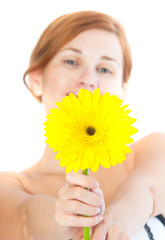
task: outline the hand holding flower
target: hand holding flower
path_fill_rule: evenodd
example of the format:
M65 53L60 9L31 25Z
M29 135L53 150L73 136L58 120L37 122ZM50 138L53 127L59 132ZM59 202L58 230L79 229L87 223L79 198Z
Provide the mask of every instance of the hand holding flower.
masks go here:
M56 160L60 159L60 163L61 167L66 166L66 173L70 173L73 169L76 174L81 169L85 175L88 175L88 170L90 169L94 172L98 171L99 165L109 169L111 165L115 165L118 163L122 163L126 158L126 154L131 152L130 148L125 144L133 143L133 139L129 137L138 131L131 125L137 120L128 116L131 110L125 110L128 105L121 106L123 101L115 95L111 95L107 92L102 97L99 89L95 89L93 93L85 89L79 89L78 99L74 94L70 93L70 95L63 98L62 102L56 102L56 105L60 108L50 109L51 114L46 117L50 120L44 123L46 132L45 135L47 138L46 142L53 151L58 152L55 157ZM84 226L84 239L89 240L90 236L90 231L89 227L96 225L99 221L97 209L98 205L91 205L95 202L90 201L93 193L90 190L87 194L87 189L93 189L85 184L80 185L75 182L74 189L76 188L79 195L73 191L76 195L71 198L67 198L67 200L75 199L82 202L77 204L77 202L74 203L74 214L86 215L79 217L69 215L70 221L66 218L67 224L71 224L76 227L80 227ZM80 187L78 188L77 186L85 187L86 189L80 191ZM83 198L88 195L89 198ZM63 211L67 210L65 207Z
M119 224L114 221L106 219L102 219L104 220L99 224L94 227L92 232L92 236L91 240L120 240L129 240L129 238L126 232L124 232Z
M83 235L83 227L92 227L100 223L100 216L104 214L105 206L103 194L96 180L88 176L84 175L80 173L76 173L72 171L66 175L66 185L59 190L59 196L56 202L55 211L55 218L60 230L64 233L70 238L76 239L80 239ZM90 191L87 191L86 188L90 188ZM88 217L83 216L88 214Z

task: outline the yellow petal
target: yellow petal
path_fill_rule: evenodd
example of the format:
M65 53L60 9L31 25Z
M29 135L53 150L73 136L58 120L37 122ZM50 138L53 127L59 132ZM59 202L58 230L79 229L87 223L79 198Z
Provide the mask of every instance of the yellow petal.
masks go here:
M116 96L118 95L111 95L107 92L102 97L99 89L95 89L93 93L85 89L79 89L78 98L72 93L62 99L62 102L57 102L56 104L58 108L50 109L50 113L47 117L48 121L44 122L45 137L47 137L46 142L53 151L57 152L55 156L55 160L60 159L60 164L63 168L65 165L67 173L73 170L76 172L80 169L83 170L90 167L92 171L96 172L99 168L99 164L108 169L111 165L115 165L118 163L122 163L126 158L126 154L131 153L131 149L126 145L133 142L133 140L130 136L136 133L137 129L131 125L137 120L128 116L131 110L130 109L124 110L129 106L127 105L121 106L124 101ZM86 132L87 127L93 127L97 130L93 135L89 136Z

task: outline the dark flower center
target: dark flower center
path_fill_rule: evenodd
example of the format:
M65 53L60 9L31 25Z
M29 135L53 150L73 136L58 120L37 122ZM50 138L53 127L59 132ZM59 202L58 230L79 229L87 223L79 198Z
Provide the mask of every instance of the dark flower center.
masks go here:
M92 127L88 127L86 130L86 133L90 136L94 135L96 131L96 129Z

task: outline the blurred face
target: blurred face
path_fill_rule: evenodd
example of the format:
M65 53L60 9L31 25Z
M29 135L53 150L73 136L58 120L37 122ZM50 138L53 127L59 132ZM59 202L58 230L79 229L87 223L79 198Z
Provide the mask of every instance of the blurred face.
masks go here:
M97 88L99 88L102 95L106 92L110 92L110 94L116 94L122 98L123 96L124 90L122 82L123 68L123 58L122 49L118 39L114 34L103 30L95 29L84 31L64 46L54 57L48 64L43 71L41 76L42 84L42 99L46 110L46 114L48 114L50 109L55 107L55 102L63 100L61 99L70 93L78 94L80 88L87 89L93 92Z

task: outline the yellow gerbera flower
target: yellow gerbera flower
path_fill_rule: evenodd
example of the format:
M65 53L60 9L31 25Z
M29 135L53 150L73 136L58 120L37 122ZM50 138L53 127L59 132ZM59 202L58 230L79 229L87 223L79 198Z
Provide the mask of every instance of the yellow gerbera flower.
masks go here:
M98 171L99 164L108 169L111 165L115 165L118 163L122 163L126 158L126 153L132 152L126 144L132 143L133 140L130 136L136 133L137 129L130 125L137 120L128 116L131 110L124 110L129 106L127 105L121 106L123 101L115 95L110 95L110 93L105 93L101 98L100 90L96 89L93 93L87 90L81 89L78 94L78 98L73 94L71 93L67 96L63 98L62 102L56 102L56 105L60 108L53 108L47 116L48 121L44 122L46 134L45 135L47 138L46 142L54 152L58 152L55 157L56 160L60 159L60 166L62 167L66 166L66 172L69 172L73 169L76 173L80 168L82 171L89 168L94 172Z

